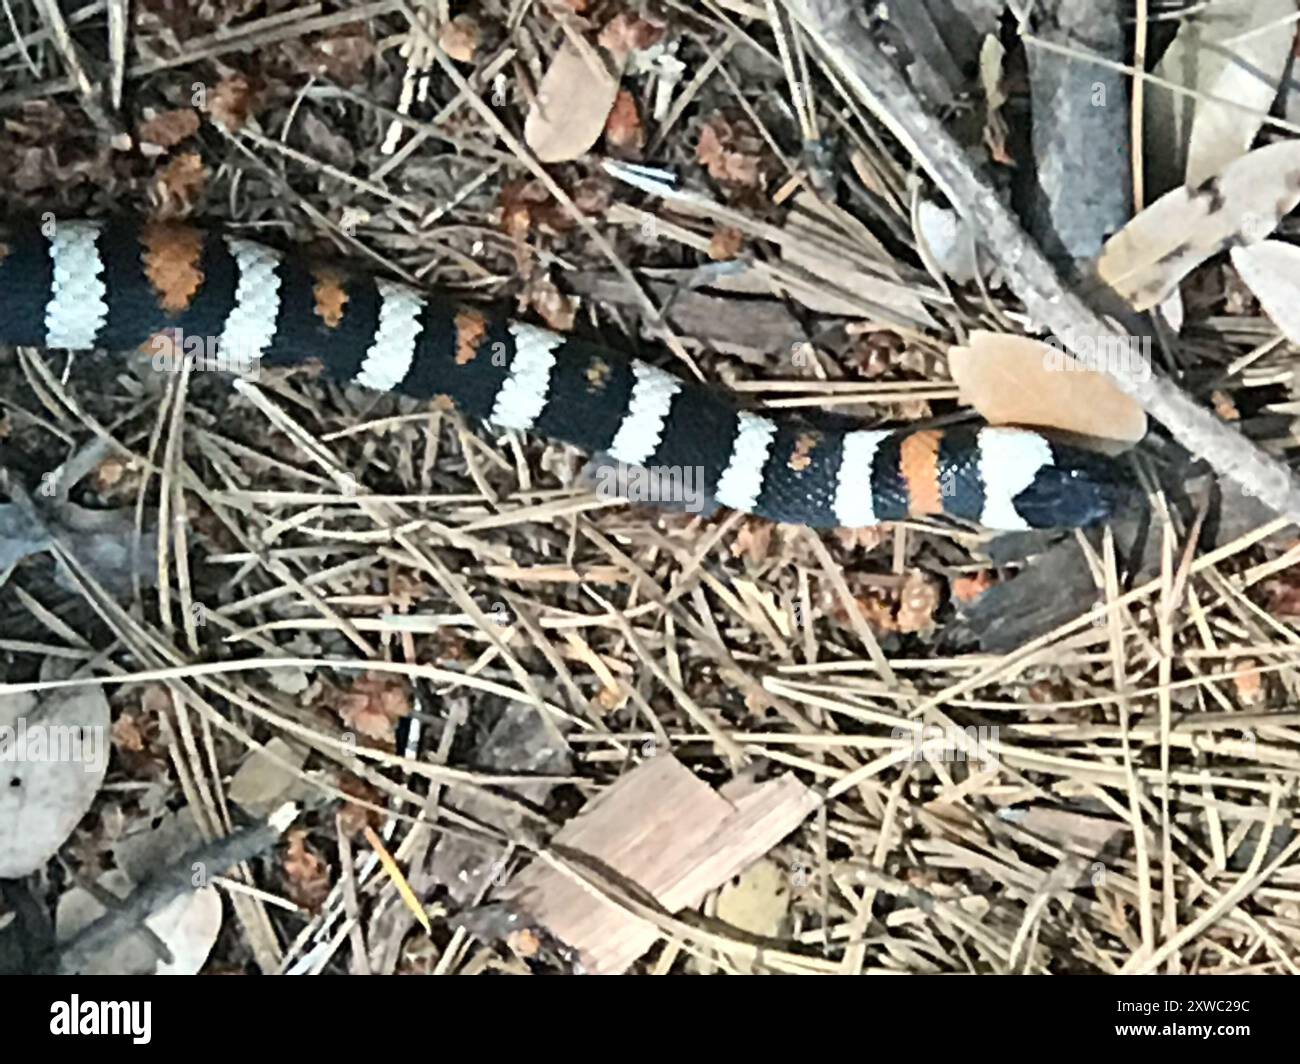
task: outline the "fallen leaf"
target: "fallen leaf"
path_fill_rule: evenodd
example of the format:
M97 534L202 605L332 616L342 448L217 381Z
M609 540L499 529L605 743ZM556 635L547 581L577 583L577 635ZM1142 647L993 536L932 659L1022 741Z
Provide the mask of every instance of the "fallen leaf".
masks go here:
M1092 367L1061 348L1038 340L979 330L970 333L968 345L949 348L948 365L962 401L980 413L991 424L1047 427L1097 439L1133 443L1143 439L1147 430L1147 418L1141 406L1122 392L1103 369L1118 359L1130 370L1133 360L1146 360L1136 340L1097 351Z
M208 95L208 112L210 119L232 134L242 128L250 116L254 107L256 95L252 82L244 74L233 74L217 83Z
M1199 185L1176 188L1148 207L1108 240L1095 264L1099 277L1137 310L1147 310L1165 300L1186 275L1211 256L1230 247L1254 244L1264 240L1300 200L1300 140L1287 140L1258 149L1230 163L1220 174Z
M616 15L603 28L598 38L599 44L623 62L633 51L644 51L663 39L666 28L663 24L651 21L635 13L624 11Z
M738 119L733 121L720 114L715 114L702 126L697 147L697 158L706 168L712 178L722 184L746 187L757 187L762 184L762 160L763 142L748 120Z
M192 213L206 186L207 172L201 157L197 152L185 152L170 160L154 179L150 191L155 206L153 215L156 220L167 220L186 217Z
M1300 248L1280 241L1267 240L1249 247L1234 248L1231 253L1232 262L1238 274L1259 302L1264 311L1291 343L1300 344Z
M354 682L349 689L334 692L333 702L335 711L346 725L364 736L390 744L395 742L397 722L410 714L411 708L409 693L405 681L382 673L368 672Z
M90 807L107 771L110 737L110 708L101 687L91 685L36 694L26 692L0 696L0 878L20 878L40 869L66 840Z
M612 149L616 149L622 156L639 154L644 147L646 138L635 101L631 93L624 89L620 89L605 124L604 134L607 145Z
M1179 31L1154 72L1159 77L1191 91L1183 94L1152 85L1144 97L1150 165L1163 189L1184 183L1196 186L1248 152L1276 96L1295 39L1296 0L1218 0L1211 7L1180 19ZM1223 105L1210 97L1229 100L1241 106Z
M316 852L309 847L306 840L307 832L303 829L294 829L287 833L286 840L287 849L283 861L283 867L288 883L288 896L297 904L310 911L316 911L323 904L331 889L329 866Z
M212 885L181 895L148 916L143 923L167 948L173 958L168 962L159 957L143 934L137 931L108 942L90 952L78 972L84 975L195 975L202 969L220 933L223 911L220 894ZM56 932L60 941L67 941L107 911L102 903L82 887L74 887L60 897L56 911ZM124 899L136 885L123 871L115 869L103 873L97 880L99 888Z
M541 162L552 163L577 159L594 146L604 130L618 93L620 66L617 73L611 71L598 51L589 45L577 43L578 38L566 38L543 75L525 121L524 140Z
M561 292L547 274L538 274L525 285L521 301L524 307L533 309L553 332L566 333L573 329L579 304L577 300Z

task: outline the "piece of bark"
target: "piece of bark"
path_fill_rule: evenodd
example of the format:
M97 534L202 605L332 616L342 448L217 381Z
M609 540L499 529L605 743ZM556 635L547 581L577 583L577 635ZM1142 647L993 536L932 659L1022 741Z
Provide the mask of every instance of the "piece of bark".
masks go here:
M1029 48L1028 53L1032 115L1032 137L1035 171L1026 212L1026 226L1059 270L1069 272L1076 264L1097 256L1106 237L1121 228L1132 214L1129 100L1125 74L1085 59L1070 58L1058 53ZM1119 0L1054 0L1038 6L1040 22L1036 32L1049 42L1092 53L1118 63L1127 61Z
M669 754L650 759L620 779L567 824L554 838L555 847L578 852L596 867L607 868L653 897L670 914L697 905L706 895L768 852L817 808L819 798L790 773L760 784L739 780L716 792ZM576 952L585 973L614 974L624 972L661 936L654 924L595 894L545 862L536 861L518 876L505 900Z

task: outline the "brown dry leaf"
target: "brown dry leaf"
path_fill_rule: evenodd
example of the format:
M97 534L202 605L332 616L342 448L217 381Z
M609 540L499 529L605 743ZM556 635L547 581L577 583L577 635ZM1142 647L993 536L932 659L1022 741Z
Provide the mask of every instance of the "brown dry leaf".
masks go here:
M255 90L250 80L243 74L234 74L221 80L210 92L208 102L209 117L228 132L234 133L243 127L253 111L256 100Z
M575 38L566 38L544 74L525 121L524 139L541 162L552 163L578 159L594 146L604 130L617 96L621 62L612 73L601 52Z
M922 570L914 569L907 574L901 591L897 617L897 630L904 633L919 633L927 631L933 627L935 613L941 601L941 593L938 581Z
M165 220L186 217L192 213L205 189L208 175L200 155L196 152L186 152L175 157L156 176L150 191L155 206L154 219Z
M292 901L310 911L315 911L323 904L331 889L329 868L325 861L306 844L306 829L294 829L286 835L287 849L283 861L283 867L288 883L287 894Z
M473 61L481 40L481 29L477 21L469 14L460 14L444 24L439 32L438 43L452 60L462 63L469 63Z
M1165 300L1188 273L1211 256L1230 247L1255 244L1265 239L1300 201L1300 140L1287 140L1258 149L1232 162L1221 173L1198 186L1183 186L1170 192L1149 206L1107 241L1095 265L1099 277L1137 310L1147 310Z
M714 261L730 261L736 258L743 245L743 235L740 230L730 227L722 226L717 228L711 236L707 251L708 257Z
M878 589L874 588L854 597L854 602L864 621L873 632L879 635L900 631L899 624L896 616L895 601L890 597ZM831 593L827 601L828 610L833 619L842 627L851 627L853 619L840 597Z
M333 707L344 724L364 736L390 744L395 742L395 724L409 714L412 708L405 680L382 673L368 672L356 681L349 690L337 691L333 700Z
M1131 443L1141 440L1147 432L1146 414L1135 401L1123 393L1106 373L1095 369L1058 347L1033 339L978 330L971 332L967 346L950 347L948 363L962 402L976 409L990 424L1041 426L1099 439ZM1126 364L1144 357L1135 343L1097 352L1096 363L1101 368L1121 359Z
M555 233L564 233L573 229L577 224L568 211L553 198L546 186L536 179L509 181L503 186L500 196L501 224L503 231L517 239L522 239L535 227Z
M153 144L165 149L173 147L197 133L200 126L200 120L196 111L191 108L181 108L156 114L138 126L138 136L141 141Z
M631 93L625 89L620 89L606 122L604 133L606 144L623 157L638 155L645 146L646 136L635 101Z
M722 184L754 188L762 184L762 172L763 142L750 123L744 119L731 120L720 114L714 114L702 127L697 148L697 158L715 180Z

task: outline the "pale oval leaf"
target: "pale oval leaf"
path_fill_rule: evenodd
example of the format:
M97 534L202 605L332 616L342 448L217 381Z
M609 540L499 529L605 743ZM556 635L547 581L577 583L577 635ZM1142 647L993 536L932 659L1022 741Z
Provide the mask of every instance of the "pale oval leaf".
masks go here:
M539 160L545 163L568 161L581 157L595 144L601 135L618 94L619 78L608 71L603 52L569 37L560 47L543 76L525 121L524 140Z
M106 773L109 747L110 709L102 689L96 686L52 691L42 697L34 694L0 695L0 878L19 878L37 870L57 851L89 809Z
M1235 248L1231 254L1233 264L1242 279L1258 300L1266 314L1292 343L1300 344L1300 247L1277 241L1266 241L1249 247Z
M1043 427L1098 440L1129 444L1144 438L1147 427L1146 414L1135 401L1122 392L1106 373L1089 368L1062 349L1037 340L976 330L969 335L968 346L949 348L949 369L958 387L961 401L971 406L991 424ZM1111 358L1129 360L1142 355L1120 344L1111 350L1098 350L1099 364L1106 365Z
M1198 186L1178 187L1150 205L1107 241L1095 264L1097 275L1137 310L1147 310L1164 301L1187 274L1211 256L1233 246L1254 244L1265 239L1300 200L1300 140L1287 140L1251 152L1229 164L1222 173Z

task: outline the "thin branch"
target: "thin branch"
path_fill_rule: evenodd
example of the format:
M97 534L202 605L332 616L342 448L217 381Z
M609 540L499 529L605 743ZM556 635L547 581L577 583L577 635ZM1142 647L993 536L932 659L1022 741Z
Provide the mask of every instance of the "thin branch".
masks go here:
M851 5L836 0L784 0L794 16L848 85L905 147L982 240L1033 319L1073 349L1081 339L1119 341L1126 338L1100 312L1069 288L943 125L930 115L857 18ZM1280 515L1300 522L1300 488L1288 469L1181 391L1174 383L1153 371L1116 365L1110 371L1118 386L1165 426L1179 442Z

